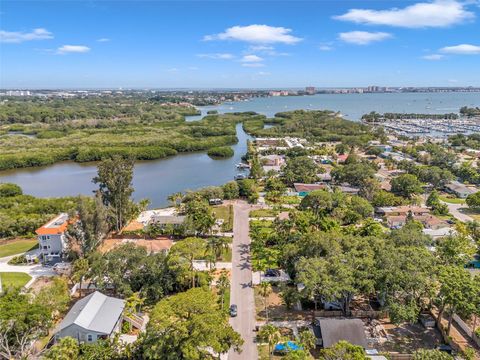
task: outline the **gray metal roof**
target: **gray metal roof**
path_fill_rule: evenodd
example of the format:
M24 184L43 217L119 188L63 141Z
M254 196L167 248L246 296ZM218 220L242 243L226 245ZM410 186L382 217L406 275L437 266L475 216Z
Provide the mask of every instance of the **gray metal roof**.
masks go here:
M179 225L184 223L186 218L186 216L180 216L170 215L172 216L166 215L154 215L151 220L153 223L164 224L170 224Z
M100 292L96 291L75 303L63 320L59 326L59 330L62 330L71 325L75 324L87 330L105 334L110 334L113 330L124 309L125 304L124 300L106 296Z
M318 318L323 342L323 347L326 348L330 347L342 340L346 340L352 344L361 346L366 349L367 343L363 321L359 319L349 319L327 318Z

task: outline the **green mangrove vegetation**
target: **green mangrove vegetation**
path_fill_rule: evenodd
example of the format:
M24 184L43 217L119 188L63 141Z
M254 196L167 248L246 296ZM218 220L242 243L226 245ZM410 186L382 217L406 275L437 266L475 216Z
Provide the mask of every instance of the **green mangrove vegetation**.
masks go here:
M233 156L234 155L234 151L231 147L227 146L222 146L220 147L215 147L208 150L207 154L212 158L228 158Z

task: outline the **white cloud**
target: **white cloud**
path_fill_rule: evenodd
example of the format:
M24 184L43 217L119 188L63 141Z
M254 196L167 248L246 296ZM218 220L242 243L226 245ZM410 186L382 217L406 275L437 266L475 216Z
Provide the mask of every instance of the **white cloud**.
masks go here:
M429 54L431 55L426 55L422 56L422 59L436 61L436 60L440 60L444 58L445 56L441 54Z
M276 49L272 46L260 45L251 45L253 46L249 46L249 51L254 52L275 51L274 50Z
M251 63L243 63L242 66L244 67L248 67L255 68L262 67L266 66L262 63L258 62L255 62Z
M259 71L257 74L257 75L262 76L267 76L271 75L271 73L262 71Z
M30 32L12 32L0 30L0 42L7 43L19 43L27 41L52 39L53 35L52 33L43 28L37 28Z
M366 45L371 43L380 41L388 39L392 37L392 35L388 33L382 32L377 32L355 31L339 33L339 39L345 42L360 45Z
M258 53L270 56L288 56L291 54L284 52L277 52L273 46L259 45L252 45L251 47L250 45L246 51L247 55L249 53Z
M465 3L455 0L435 0L431 2L422 2L411 5L404 8L393 8L386 10L354 9L350 9L347 13L339 16L335 16L334 19L353 22L355 23L373 25L384 25L411 28L434 27L445 27L463 22L475 18L474 13L466 10Z
M216 40L234 40L252 43L261 44L281 43L288 44L295 44L303 39L291 35L292 30L284 27L274 27L265 25L253 24L255 25L243 26L234 26L227 29L222 33L212 35L208 35L203 38L207 41Z
M248 63L262 62L264 59L256 55L250 54L252 55L245 55L241 60L241 62Z
M225 60L229 60L234 58L236 57L232 54L228 53L212 53L210 54L197 54L198 57L203 58L218 59Z
M328 45L320 45L319 48L319 50L324 51L329 51L333 50L333 47Z
M444 53L454 54L469 55L480 54L480 46L468 44L462 44L458 45L445 47L439 50Z
M96 42L108 42L111 40L108 38L100 38L96 40L98 41Z
M430 60L434 61L443 59L444 57L444 55L438 54L429 54L431 55L426 55L422 56L422 59L426 60Z
M57 49L57 53L59 54L78 53L86 53L90 51L90 48L86 46L82 45L63 45Z

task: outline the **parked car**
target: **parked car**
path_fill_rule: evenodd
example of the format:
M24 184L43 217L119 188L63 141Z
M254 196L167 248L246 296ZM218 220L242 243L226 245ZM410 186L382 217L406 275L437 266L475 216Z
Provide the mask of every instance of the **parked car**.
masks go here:
M213 199L209 199L209 204L212 205L219 205L223 204L223 200L219 198L215 198Z
M279 277L281 274L279 270L273 269L267 269L265 272L265 277Z
M231 318L232 317L236 317L237 315L237 305L233 304L231 304L229 310Z
M442 351L440 352L445 352L449 354L452 354L453 352L453 350L451 346L446 344L441 345L437 346L437 350Z

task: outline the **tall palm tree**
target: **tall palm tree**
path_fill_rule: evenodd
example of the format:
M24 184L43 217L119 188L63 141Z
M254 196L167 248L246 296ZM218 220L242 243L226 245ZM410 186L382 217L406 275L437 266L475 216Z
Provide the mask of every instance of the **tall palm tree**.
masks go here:
M266 316L266 320L268 324L268 297L272 292L272 287L270 283L263 281L265 282L261 282L259 286L259 293L264 299L265 310Z
M229 248L229 246L230 242L228 238L224 237L212 237L207 239L207 252L215 268L216 262L216 261L220 259L222 255L223 252Z
M177 192L168 196L168 201L170 201L176 209L178 213L179 209L180 211L181 204L184 196L183 193L179 192Z
M281 334L278 327L268 324L262 327L259 332L259 336L263 341L267 341L268 342L269 352L269 358L272 359L273 352L272 350L272 346L278 343L281 339Z

